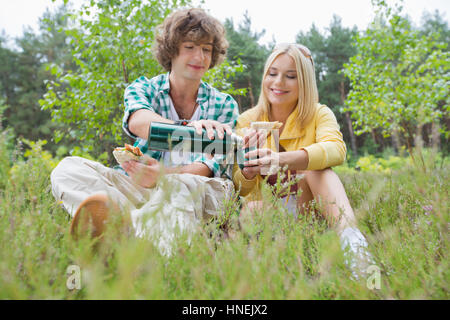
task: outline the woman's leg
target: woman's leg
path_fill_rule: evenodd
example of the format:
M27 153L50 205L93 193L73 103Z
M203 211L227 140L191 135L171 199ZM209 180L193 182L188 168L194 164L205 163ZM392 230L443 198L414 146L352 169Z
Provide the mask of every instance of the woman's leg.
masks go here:
M263 202L259 200L256 200L252 201L244 202L243 206L240 212L239 220L241 224L251 223L252 220L255 213L255 211L259 211L262 210L263 206Z
M305 176L297 183L302 192L297 201L298 206L301 214L305 214L311 201L315 199L321 206L324 216L331 225L335 226L338 232L349 226L353 226L355 222L354 214L343 185L336 173L329 168L322 170L306 171L302 172ZM262 201L250 201L245 204L240 216L245 220L251 218L253 211L262 209Z
M304 214L305 206L314 198L321 206L321 208L325 217L330 224L336 227L337 231L340 232L349 226L353 226L355 222L354 214L342 183L336 173L329 168L323 170L305 171L305 177L299 182L299 186L302 190L302 195L298 200L298 204L300 208L300 212Z
M367 272L369 265L374 264L374 261L368 249L368 242L364 236L357 227L353 210L351 206L343 185L336 173L329 169L305 172L305 179L314 197L321 205L323 214L329 223L335 227L340 239L341 247L344 252L347 264L350 268L354 277L357 278Z
M306 179L306 170L302 173L305 175L297 184L298 186L301 190L302 191L300 196L297 200L297 205L299 209L299 214L304 215L307 213L308 208L311 204L311 202L314 198L314 195L313 195Z

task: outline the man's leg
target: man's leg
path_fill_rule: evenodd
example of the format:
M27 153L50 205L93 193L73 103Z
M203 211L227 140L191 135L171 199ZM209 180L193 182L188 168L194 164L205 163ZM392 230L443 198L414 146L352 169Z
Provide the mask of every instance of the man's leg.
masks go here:
M172 244L175 238L183 234L187 234L188 241L199 225L201 221L207 221L213 217L222 213L224 205L227 195L231 195L233 190L232 182L228 180L217 178L209 178L197 175L189 174L168 174L161 179L153 190L147 203L142 207L131 212L131 216L137 236L152 240L163 254L170 256L172 252Z
M86 159L78 157L67 157L61 161L51 174L52 191L54 196L64 207L73 218L70 230L72 234L77 233L79 227L81 232L86 232L90 227L92 230L92 236L96 237L102 234L110 213L114 213L120 215L125 215L134 208L144 204L149 197L149 190L143 188L134 184L130 178L116 170L108 168L99 163ZM128 220L125 218L124 223Z
M107 195L111 198L122 208L130 206L137 207L143 205L149 198L149 190L134 184L130 178L116 170L108 168L97 162L79 157L65 157L51 173L52 192L56 200L61 202L72 218L80 204L88 197L94 194L101 193Z

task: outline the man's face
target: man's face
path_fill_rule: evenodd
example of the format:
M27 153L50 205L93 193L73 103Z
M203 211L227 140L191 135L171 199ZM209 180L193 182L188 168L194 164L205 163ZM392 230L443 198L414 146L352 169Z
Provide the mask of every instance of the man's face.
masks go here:
M211 63L213 46L212 41L208 41L199 43L195 43L192 41L182 41L179 46L179 55L172 59L172 65L171 72L188 80L201 80L202 77L209 68Z

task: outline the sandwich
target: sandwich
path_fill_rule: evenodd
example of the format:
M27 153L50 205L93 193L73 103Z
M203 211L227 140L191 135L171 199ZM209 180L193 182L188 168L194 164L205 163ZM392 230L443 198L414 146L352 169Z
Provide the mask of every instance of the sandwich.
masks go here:
M113 155L119 164L121 164L127 161L132 161L132 160L140 162L144 162L144 155L140 149L138 148L140 147L134 147L128 144L125 144L125 147L118 147L113 150Z
M251 122L250 127L251 128L256 130L260 130L261 129L269 131L271 130L280 129L283 124L282 122L277 121L271 122L260 121L256 122Z

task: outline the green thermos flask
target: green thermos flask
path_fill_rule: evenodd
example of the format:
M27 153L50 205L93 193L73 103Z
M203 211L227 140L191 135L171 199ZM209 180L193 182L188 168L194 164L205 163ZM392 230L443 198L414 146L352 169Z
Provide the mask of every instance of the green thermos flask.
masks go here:
M229 159L234 156L240 168L243 169L244 155L248 150L243 150L243 139L239 136L233 133L232 135L225 134L223 139L218 138L217 132L214 130L214 139L209 139L206 133L206 129L202 129L202 134L198 135L194 127L170 124L158 122L152 122L150 127L148 141L148 148L153 150L166 151L186 151L196 153L221 154L228 156L225 158Z

